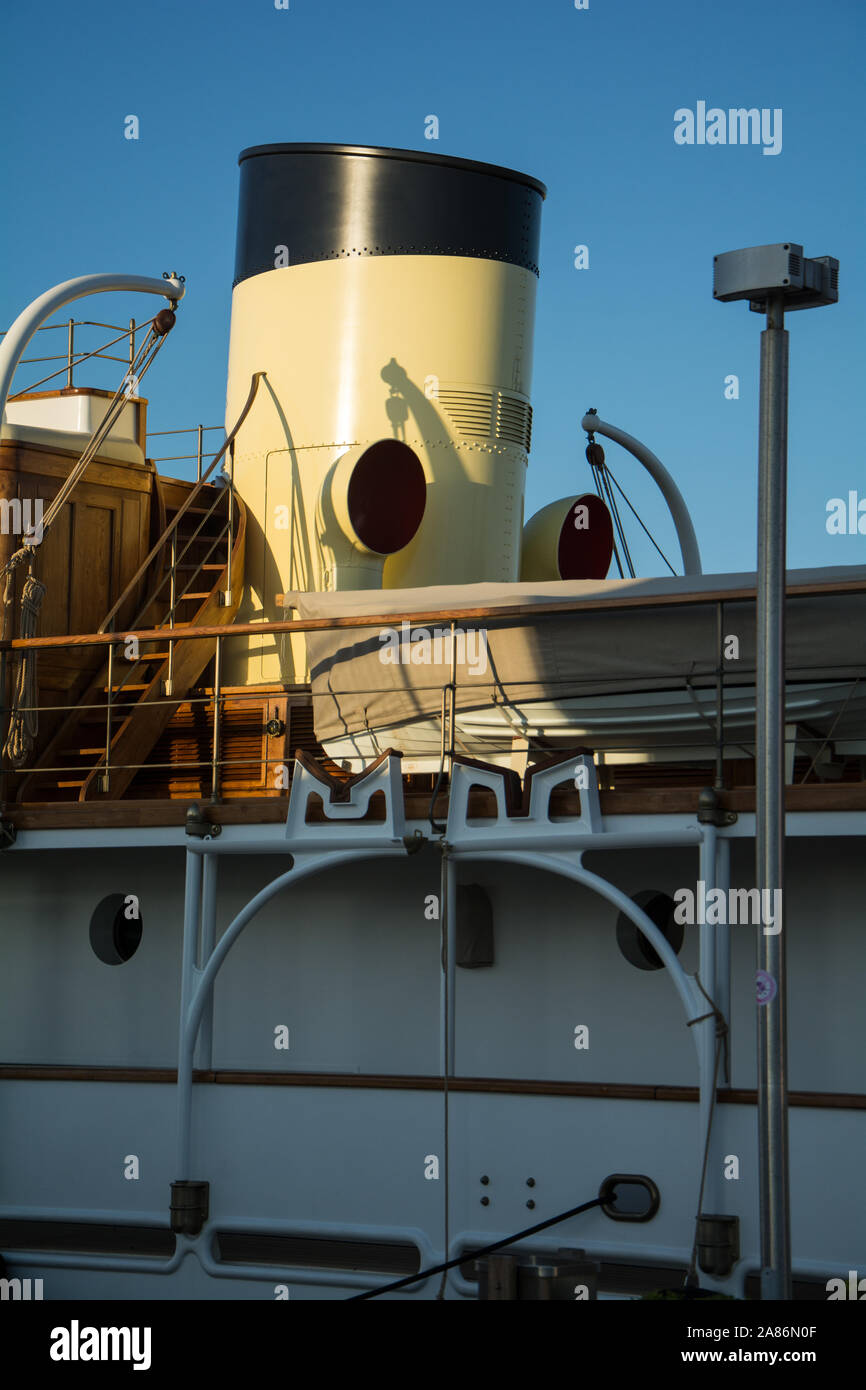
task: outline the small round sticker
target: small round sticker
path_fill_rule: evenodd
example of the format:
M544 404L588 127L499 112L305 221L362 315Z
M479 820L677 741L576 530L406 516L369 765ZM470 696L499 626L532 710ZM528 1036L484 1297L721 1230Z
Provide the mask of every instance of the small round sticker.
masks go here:
M762 1005L767 1004L775 998L777 991L777 984L773 976L764 971L758 971L756 976L757 992L757 1004Z

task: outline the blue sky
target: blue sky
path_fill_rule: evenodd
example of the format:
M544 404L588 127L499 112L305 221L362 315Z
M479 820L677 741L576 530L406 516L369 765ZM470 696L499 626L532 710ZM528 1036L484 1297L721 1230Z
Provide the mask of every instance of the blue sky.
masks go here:
M246 145L284 141L340 142L414 148L512 166L546 182L533 387L534 429L527 488L527 516L551 499L592 487L578 422L588 406L648 443L674 474L693 513L707 572L753 568L755 561L759 318L743 304L721 305L712 300L712 257L720 251L781 240L800 241L808 255L834 254L840 261L840 304L790 316L789 566L796 567L866 562L866 537L826 534L826 501L866 487L862 437L864 276L863 63L866 7L861 0L657 0L593 0L581 11L569 0L435 0L294 0L282 11L270 0L153 0L141 7L106 0L46 1L6 11L0 32L3 203L0 323L6 327L29 300L62 279L96 270L185 273L188 292L178 327L147 382L151 429L223 422L239 154ZM680 146L674 143L674 111L702 101L717 107L782 108L782 151L768 157L759 146ZM609 444L607 460L670 558L679 561L672 526L650 480L630 457ZM123 321L143 304L106 296L87 303L86 317ZM639 574L660 572L661 563L633 525L628 529ZM139 116L140 140L123 139L124 117ZM424 140L424 119L439 116L439 142ZM739 400L725 400L724 379L739 376ZM577 244L589 247L589 269L573 268Z

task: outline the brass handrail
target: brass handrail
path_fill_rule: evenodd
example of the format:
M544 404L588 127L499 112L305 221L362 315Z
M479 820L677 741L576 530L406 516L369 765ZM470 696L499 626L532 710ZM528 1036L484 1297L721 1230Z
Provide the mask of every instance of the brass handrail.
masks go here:
M190 493L130 581L101 624L98 630L98 634L104 634L106 630L156 556L175 532L183 515L187 511L220 460L233 441L253 404L261 378L267 374L263 372L255 372L252 377L248 398L238 419L206 471L197 482Z

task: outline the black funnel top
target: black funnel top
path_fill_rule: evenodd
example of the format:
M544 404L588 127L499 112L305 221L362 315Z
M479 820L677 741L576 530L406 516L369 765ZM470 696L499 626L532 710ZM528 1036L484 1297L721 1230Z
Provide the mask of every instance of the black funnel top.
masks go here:
M502 167L422 152L358 146L319 144L276 144L245 149L238 158L241 169L235 283L282 265L377 255L452 255L504 261L537 273L541 204L547 190L538 180Z

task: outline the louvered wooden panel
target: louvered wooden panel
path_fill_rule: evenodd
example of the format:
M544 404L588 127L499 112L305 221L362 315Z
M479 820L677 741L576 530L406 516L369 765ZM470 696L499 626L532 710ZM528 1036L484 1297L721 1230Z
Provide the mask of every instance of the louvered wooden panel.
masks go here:
M151 750L146 764L133 780L127 793L128 797L148 797L159 798L188 796L192 798L209 797L211 786L210 762L212 743L212 718L207 706L186 702L178 707L170 723Z
M289 789L275 784L274 770L283 763L291 776L296 749L309 753L332 778L345 781L351 774L325 755L315 736L311 696L295 688L290 694L276 686L265 689L235 689L225 692L226 702L221 722L220 796L226 800L263 796L286 797ZM205 703L183 702L154 748L145 766L136 776L127 795L132 799L209 799L211 794L212 716L212 690L205 688L193 693ZM601 785L621 791L648 789L697 789L712 784L715 768L709 763L676 762L665 764L656 762L602 766L598 773ZM725 759L725 783L728 788L754 786L754 759ZM436 777L429 774L404 778L408 791L430 792ZM860 780L859 760L847 759L840 780L847 783ZM284 734L270 738L264 728L271 717L278 717L287 725ZM794 783L801 783L809 767L810 757L798 756L795 765ZM810 784L820 781L812 772Z
M129 796L210 797L212 785L213 718L212 704L187 704L181 706L154 748L146 764L131 786ZM222 711L220 725L220 794L226 798L241 795L267 796L272 789L266 781L263 744L268 741L264 731L264 702L260 699L253 703L247 701L240 707L230 706Z
M226 801L248 796L287 796L288 790L276 775L282 763L291 777L295 750L300 749L316 757L330 774L341 779L350 775L324 756L314 734L312 703L310 695L288 694L277 688L263 690L235 689L226 691L220 726L220 794ZM213 710L211 689L194 691L192 700L180 704L171 722L153 749L147 763L136 776L127 795L133 798L210 798L212 784ZM278 718L287 726L281 735L269 736L265 730L269 719Z

